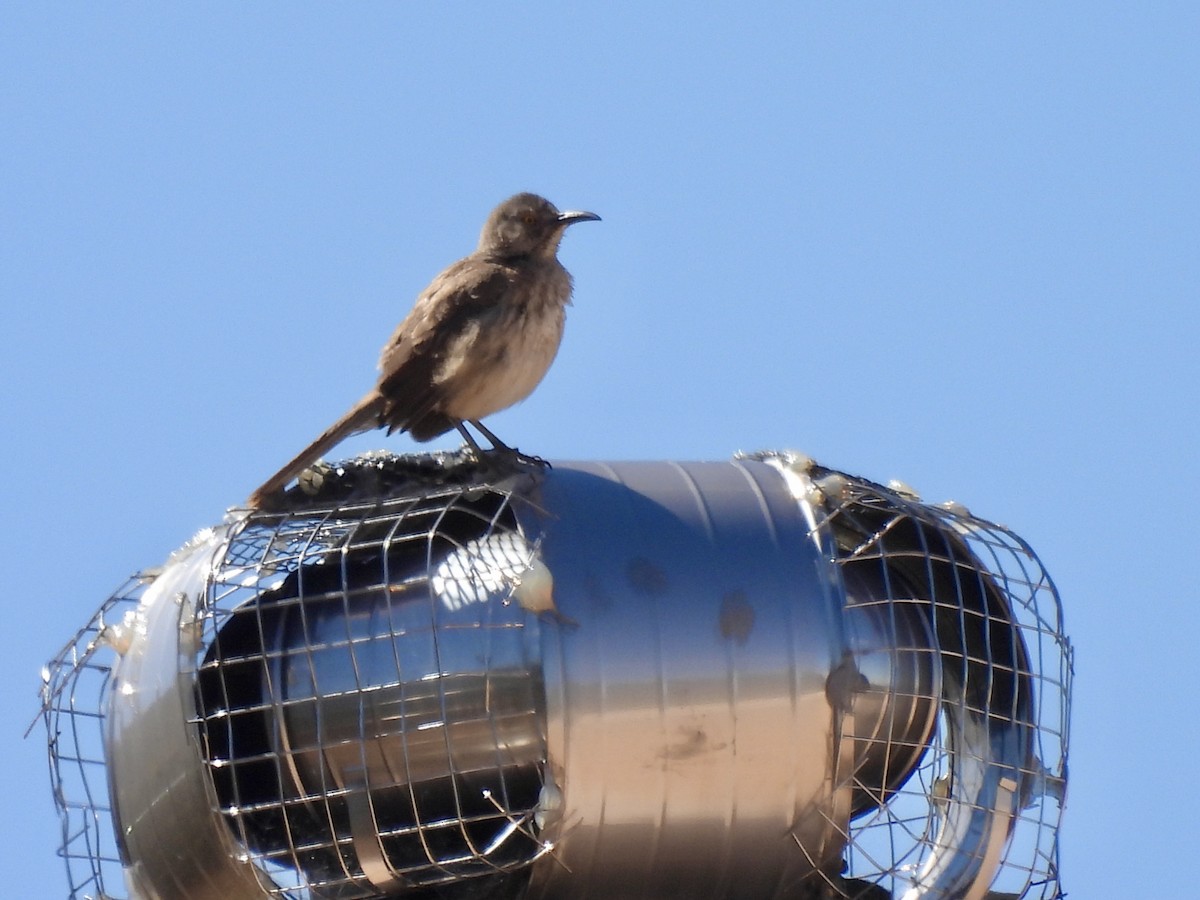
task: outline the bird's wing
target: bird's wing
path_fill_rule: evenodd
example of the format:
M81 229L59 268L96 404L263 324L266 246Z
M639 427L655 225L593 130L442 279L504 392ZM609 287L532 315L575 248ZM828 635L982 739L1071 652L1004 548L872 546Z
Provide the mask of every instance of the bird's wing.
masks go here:
M474 257L469 257L454 264L441 273L418 298L413 308L385 345L380 356L378 390L385 400L386 410L382 417L392 429L404 429L436 408L441 398L439 386L435 379L449 352L463 334L503 300L512 285L514 273L508 266Z

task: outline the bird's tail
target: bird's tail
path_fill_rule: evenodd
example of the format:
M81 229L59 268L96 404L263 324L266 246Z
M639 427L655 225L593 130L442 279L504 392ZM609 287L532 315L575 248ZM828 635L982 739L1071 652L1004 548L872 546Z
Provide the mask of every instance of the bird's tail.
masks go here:
M252 508L261 507L266 499L348 436L379 427L379 417L384 405L382 397L374 391L365 396L304 449L252 493L246 503Z

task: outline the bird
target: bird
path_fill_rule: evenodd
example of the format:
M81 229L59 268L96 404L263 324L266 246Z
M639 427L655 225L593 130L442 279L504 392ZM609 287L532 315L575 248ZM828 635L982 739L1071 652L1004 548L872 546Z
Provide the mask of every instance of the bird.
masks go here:
M595 213L575 210L561 211L540 195L525 192L514 195L497 206L484 223L476 250L443 270L417 298L412 308L381 350L377 384L317 438L251 494L247 504L256 508L347 436L379 428L406 433L423 443L457 428L478 457L482 451L464 424L471 423L491 444L493 450L535 462L502 442L479 421L525 399L541 382L558 352L572 291L572 278L556 257L560 242L570 224L601 219Z

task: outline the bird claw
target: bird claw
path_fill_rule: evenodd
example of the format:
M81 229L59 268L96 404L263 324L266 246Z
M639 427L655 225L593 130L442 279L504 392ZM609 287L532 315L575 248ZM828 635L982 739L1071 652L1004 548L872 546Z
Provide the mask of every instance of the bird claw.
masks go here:
M551 463L543 458L523 453L515 448L502 445L485 452L485 456L490 457L501 463L510 467L528 467L548 470L552 468Z
M546 469L552 468L551 464L543 458L526 454L506 444L477 420L470 420L471 424L493 445L489 451L482 451L462 422L457 425L458 429L477 456L482 462L485 456L491 454L496 455L508 462L516 465Z
M538 456L525 454L515 448L509 448L509 452L517 463L522 465L531 466L548 470L553 468L551 463L547 460Z

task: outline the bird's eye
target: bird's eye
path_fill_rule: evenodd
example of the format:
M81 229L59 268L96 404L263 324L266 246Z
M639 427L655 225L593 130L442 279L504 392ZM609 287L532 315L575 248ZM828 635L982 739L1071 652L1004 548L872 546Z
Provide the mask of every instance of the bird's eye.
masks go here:
M536 223L537 218L534 212L530 210L526 210L521 215L522 222L527 226L531 226Z

